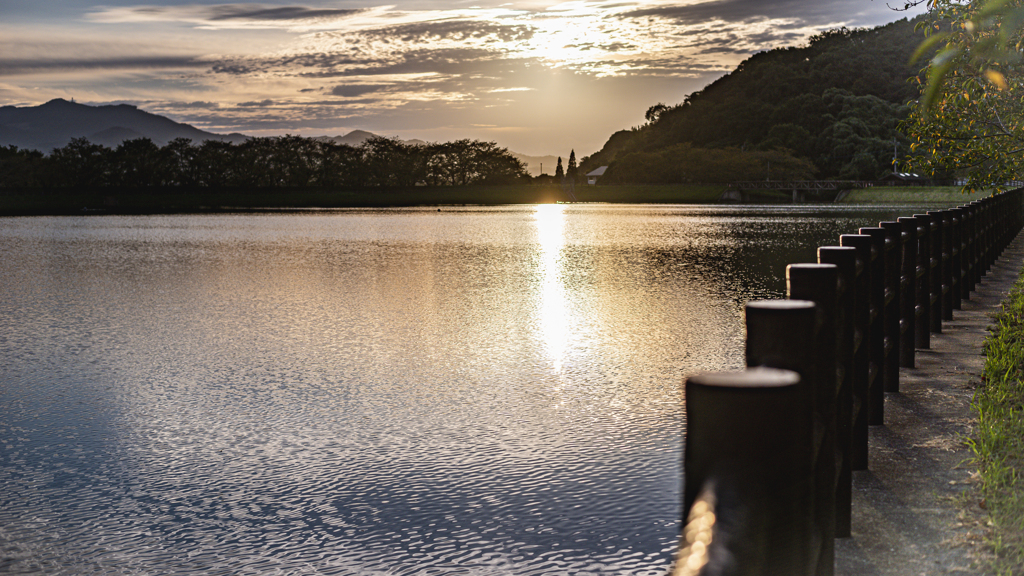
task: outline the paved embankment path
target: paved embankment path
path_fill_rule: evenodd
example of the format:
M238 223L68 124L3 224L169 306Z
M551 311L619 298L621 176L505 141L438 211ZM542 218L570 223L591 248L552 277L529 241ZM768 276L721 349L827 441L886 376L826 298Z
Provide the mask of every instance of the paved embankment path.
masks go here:
M985 513L972 486L972 471L965 461L973 455L963 441L972 431L974 416L970 404L984 365L983 344L992 323L992 318L1024 267L1024 234L1020 234L1002 254L951 320L943 323L943 334L931 334L931 349L917 351L915 369L900 368L901 392L886 395L884 425L871 427L869 470L854 473L852 538L836 539L837 576L980 574L975 564L980 553Z

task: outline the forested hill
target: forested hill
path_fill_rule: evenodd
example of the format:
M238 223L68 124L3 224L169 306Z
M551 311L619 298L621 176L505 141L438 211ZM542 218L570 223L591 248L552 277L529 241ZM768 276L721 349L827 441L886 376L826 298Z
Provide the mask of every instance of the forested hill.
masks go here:
M909 62L923 36L913 30L917 20L902 20L872 29L833 29L812 37L805 47L781 48L753 55L731 72L675 105L656 104L647 111L646 125L614 133L601 150L580 163L583 173L608 164L605 182L668 182L716 180L716 173L704 173L704 149L716 149L707 155L712 163L761 163L758 176L775 178L807 176L808 169L817 178L874 179L892 169L893 139L902 142L896 127L908 114L907 103L918 96L917 72L924 64ZM778 163L764 159L767 152L789 158Z

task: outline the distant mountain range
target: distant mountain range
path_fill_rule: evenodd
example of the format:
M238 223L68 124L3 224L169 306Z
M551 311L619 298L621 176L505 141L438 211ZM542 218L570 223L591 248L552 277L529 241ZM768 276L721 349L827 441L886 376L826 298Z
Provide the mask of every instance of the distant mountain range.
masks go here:
M250 137L240 133L218 134L204 131L187 124L176 122L168 118L141 110L129 104L90 106L61 99L55 99L39 106L30 107L0 106L0 146L13 145L23 149L34 149L48 153L52 150L66 145L74 138L83 137L94 143L113 148L126 140L147 137L160 147L177 138L187 138L197 143L207 140L227 141L238 144ZM529 156L510 152L526 164L530 174L539 175L543 164L545 173L553 174L556 161L554 156ZM376 135L362 130L355 130L343 136L321 136L316 139L355 146ZM421 140L405 140L409 144L426 144Z
M125 104L93 107L56 98L40 106L28 107L0 106L0 146L14 145L26 149L36 149L47 153L53 149L67 145L74 138L85 137L91 142L109 147L115 147L125 140L147 137L160 147L176 138L187 138L197 142L208 140L230 141L235 143L244 141L247 137L241 134L217 134L201 130L189 125L176 122L165 117L143 111L134 106Z

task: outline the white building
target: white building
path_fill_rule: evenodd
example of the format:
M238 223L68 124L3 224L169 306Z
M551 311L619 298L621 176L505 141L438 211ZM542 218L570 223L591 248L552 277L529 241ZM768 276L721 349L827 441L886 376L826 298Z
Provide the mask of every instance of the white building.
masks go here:
M596 185L597 181L599 177L603 176L608 167L609 166L602 166L586 174L587 180L588 185Z

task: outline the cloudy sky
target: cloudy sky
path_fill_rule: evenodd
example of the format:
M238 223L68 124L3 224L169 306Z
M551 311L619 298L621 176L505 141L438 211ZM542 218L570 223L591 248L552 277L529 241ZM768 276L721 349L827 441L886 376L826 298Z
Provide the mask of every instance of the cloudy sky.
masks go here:
M674 103L723 74L755 51L803 43L808 36L827 28L873 26L904 17L881 0L648 0L551 1L459 0L340 0L282 4L154 1L148 4L124 2L0 0L0 105L35 105L60 97L90 104L127 103L213 132L240 132L253 135L340 135L357 128L384 135L438 141L466 138L488 140L521 153L566 155L573 147L580 157L597 151L612 132L643 123L646 109L657 102Z

